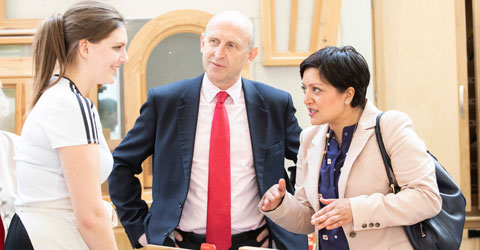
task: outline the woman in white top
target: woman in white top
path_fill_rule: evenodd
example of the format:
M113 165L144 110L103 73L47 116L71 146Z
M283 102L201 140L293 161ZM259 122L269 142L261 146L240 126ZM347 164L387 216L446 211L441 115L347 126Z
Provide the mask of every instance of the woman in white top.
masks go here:
M109 216L102 200L100 184L106 180L112 168L112 158L103 135L98 113L94 105L86 96L92 87L100 83L113 83L119 66L128 60L125 48L127 41L124 19L113 7L101 2L88 1L75 4L62 15L54 15L45 21L37 32L34 44L34 87L32 108L23 127L16 158L18 192L16 202L16 214L12 221L7 238L5 249L117 249ZM59 68L59 75L52 76L56 63Z
M5 236L14 213L14 203L16 191L15 166L14 155L14 148L18 140L18 136L14 134L1 130L0 131L0 249L3 249L4 245ZM8 114L8 100L2 89L1 91L2 85L0 81L0 125Z

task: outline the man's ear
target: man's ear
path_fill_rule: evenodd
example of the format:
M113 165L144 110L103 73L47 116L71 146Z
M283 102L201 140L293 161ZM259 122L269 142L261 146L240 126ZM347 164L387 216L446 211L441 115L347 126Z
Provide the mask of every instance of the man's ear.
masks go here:
M205 37L204 33L202 33L200 38L201 48L200 49L201 53L203 53L203 49L205 45L204 37Z
M80 57L85 59L88 58L89 52L89 46L90 44L88 40L86 39L81 39L78 44L78 54Z
M254 60L258 53L258 47L254 47L250 48L248 56L247 64L249 64Z

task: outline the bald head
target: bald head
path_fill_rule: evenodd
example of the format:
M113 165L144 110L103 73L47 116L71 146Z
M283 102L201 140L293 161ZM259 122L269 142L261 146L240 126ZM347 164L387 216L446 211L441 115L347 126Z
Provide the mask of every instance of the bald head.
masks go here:
M208 33L210 27L221 24L228 23L244 30L247 37L248 35L249 44L249 48L253 47L254 43L254 37L255 31L254 26L250 19L242 13L238 11L226 11L212 17L208 23L206 27L205 33Z

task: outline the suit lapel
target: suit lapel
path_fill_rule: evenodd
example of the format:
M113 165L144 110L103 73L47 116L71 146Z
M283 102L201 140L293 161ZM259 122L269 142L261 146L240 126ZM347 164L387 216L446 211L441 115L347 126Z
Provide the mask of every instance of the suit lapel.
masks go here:
M246 79L242 78L242 86L244 93L249 128L254 162L254 166L256 170L256 175L260 191L265 190L263 186L264 164L264 160L266 144L267 126L268 112L264 105L264 100L262 96L251 81Z
M198 119L198 115L200 92L202 83L203 75L187 81L183 83L185 85L183 93L179 96L179 103L177 109L177 122L179 142L182 150L182 160L185 174L187 179L189 178L191 169L195 139L197 121Z
M375 122L376 116L380 111L368 101L358 123L357 129L354 134L343 166L341 172L338 184L339 192L339 198L344 198L345 194L346 184L352 168L353 164L365 147L365 146L370 138L374 133Z
M318 192L319 177L325 148L325 139L328 127L329 126L324 126L317 134L312 141L311 147L309 148L307 153L308 171L307 179L305 183L305 191L308 199L312 205L315 211L318 211L320 208Z

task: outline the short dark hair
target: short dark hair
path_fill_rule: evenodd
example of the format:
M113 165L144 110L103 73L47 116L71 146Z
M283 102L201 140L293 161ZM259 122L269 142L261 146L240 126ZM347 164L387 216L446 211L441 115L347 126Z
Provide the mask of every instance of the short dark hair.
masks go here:
M351 46L344 46L340 47L328 46L317 51L304 60L300 65L300 73L302 80L305 69L312 68L317 68L319 71L322 79L327 81L341 93L343 93L347 88L352 87L355 89L355 94L351 104L352 107L360 106L360 107L364 108L366 103L366 92L370 79L370 75L367 63L363 56L359 53Z

